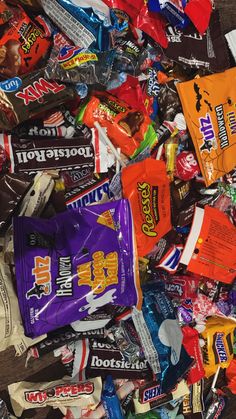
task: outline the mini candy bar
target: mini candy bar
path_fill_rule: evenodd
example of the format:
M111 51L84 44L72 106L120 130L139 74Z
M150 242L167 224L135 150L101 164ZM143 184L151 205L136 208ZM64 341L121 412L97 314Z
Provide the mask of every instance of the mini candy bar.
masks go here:
M95 408L100 401L101 395L102 385L100 377L82 382L74 383L69 382L57 381L46 383L40 383L20 382L9 385L8 390L11 398L11 402L15 413L19 418L25 409L30 409L39 407L52 406L55 408L64 406L65 405L70 406L91 407Z
M27 336L35 337L83 318L109 303L127 306L136 305L140 308L141 296L138 273L136 269L136 252L130 207L126 199L114 202L71 210L60 214L49 220L20 217L14 219L14 238L17 286L21 312ZM99 239L94 242L94 236Z
M111 375L108 375L106 378L101 398L102 403L105 410L107 419L123 419L123 414L121 408L120 402L118 396L117 397L115 386Z
M89 205L93 204L102 200L104 195L105 195L107 199L111 199L111 194L109 188L109 181L106 177L106 179L100 180L92 179L87 182L80 187L74 188L71 192L66 193L65 197L66 201L66 204L69 209L75 209L80 207Z
M44 33L28 16L22 7L18 3L17 7L10 7L10 12L12 15L5 25L5 29L1 35L0 46L0 76L3 78L7 78L14 77L13 84L16 87L19 80L16 76L30 72L36 68L43 56L46 56L48 50L51 44L50 40L46 38Z
M130 201L134 217L135 230L137 239L138 252L139 256L144 256L151 251L157 241L171 229L170 216L170 208L169 181L166 174L164 162L151 159L145 159L145 160L127 167L122 170L121 181L122 179L123 196Z
M50 170L55 169L59 170L78 169L83 170L89 168L93 171L94 165L94 152L91 140L86 138L82 135L79 137L71 139L62 138L53 140L53 148L52 146L51 139L43 139L39 138L24 140L17 139L7 134L0 134L0 144L7 151L10 162L10 172L17 173L33 173L44 170Z
M152 370L150 368L146 359L140 359L134 362L127 361L116 345L107 343L104 341L99 342L98 340L90 339L91 340L86 339L84 340L80 340L76 342L76 348L74 366L72 378L74 380L82 380L89 376L90 377L96 377L100 376L104 378L107 376L107 370L115 378L124 378L137 380L146 378L150 380L153 376Z
M103 128L106 128L108 137L116 147L120 147L122 153L129 157L134 157L147 147L152 148L157 141L156 133L155 132L150 119L147 115L137 109L131 107L123 101L105 92L96 92L96 95L92 96L87 104L82 107L77 117L77 122L86 124L90 128L94 127L94 122L98 122Z
M215 316L213 317L209 317L206 322L206 326L205 330L201 334L201 338L204 339L204 345L202 349L204 369L205 371L205 375L207 378L214 374L217 370L218 366L222 368L227 368L233 358L233 349L234 333L236 326L236 320L231 318L231 319L224 317Z
M183 379L181 382L177 384L175 388L169 393L164 393L159 382L150 382L146 385L137 390L134 397L134 404L135 412L137 415L141 413L145 413L145 419L147 414L151 409L155 409L159 406L164 405L172 400L175 400L189 394L189 390L186 383Z
M45 74L48 79L59 80L63 82L76 83L84 83L88 85L97 84L106 85L110 79L114 58L114 52L113 50L102 52L98 52L95 50L71 46L64 46L60 51L56 59L50 60L45 69Z
M41 113L49 110L76 97L76 91L72 86L68 86L54 81L49 81L44 78L44 69L40 69L21 77L23 78L18 77L4 81L0 85L0 128L4 130L13 128L20 123L31 118L36 116Z

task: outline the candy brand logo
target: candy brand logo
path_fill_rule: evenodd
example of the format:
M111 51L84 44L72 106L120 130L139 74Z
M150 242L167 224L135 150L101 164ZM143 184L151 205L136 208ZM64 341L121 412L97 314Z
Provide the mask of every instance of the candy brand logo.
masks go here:
M25 36L25 32L22 37L23 38L25 42L21 47L25 54L27 54L29 53L31 48L37 40L38 37L42 38L44 37L40 29L36 28L35 28L29 33L28 37Z
M22 92L18 92L15 96L20 99L24 100L24 105L27 106L32 102L38 101L40 99L45 95L49 94L50 93L56 94L64 90L66 87L65 85L56 83L57 82L50 82L44 79L45 78L40 78L39 80L34 82L33 85L30 85L24 88Z
M205 118L199 118L200 126L200 131L202 135L203 133L203 143L200 147L200 151L202 152L206 151L210 153L212 149L216 149L217 148L217 144L214 131L212 122L211 118L209 114L206 114Z
M156 70L152 69L153 68L148 68L147 70L147 74L149 77L147 84L147 93L150 97L151 96L157 97L159 93L160 89L159 83L157 78L157 74Z
M153 401L159 398L161 398L165 396L164 392L163 394L161 388L160 384L155 386L148 389L144 390L143 394L142 403L145 403Z
M91 365L92 369L93 367L98 368L108 368L124 370L125 369L142 370L147 367L147 361L138 361L135 363L131 363L127 361L124 360L126 359L121 360L113 359L115 358L109 359L102 359L100 358L96 355L92 356L90 367Z
M157 237L157 232L153 229L155 229L155 225L153 217L151 213L151 188L149 184L145 182L141 183L138 183L137 186L138 191L141 192L141 196L142 210L146 222L142 224L142 232L146 235L150 237Z
M110 115L114 117L116 117L118 113L124 113L128 110L126 108L120 105L116 102L112 100L105 97L104 97L98 106L98 108Z
M22 85L22 81L19 77L16 77L9 79L0 83L0 90L4 91L5 92L13 92L19 90L19 89Z
M61 65L64 69L77 67L78 66L89 61L98 61L98 58L96 54L92 52L86 52L86 50L80 48L74 47L70 46L72 47L63 47L58 58L58 60Z
M72 264L70 255L65 257L59 257L59 273L57 278L56 279L56 283L59 287L60 288L56 290L56 295L59 297L65 297L72 296L73 294L73 285L72 268Z
M218 129L218 136L220 141L220 145L221 149L223 149L229 145L229 142L226 128L225 123L224 114L223 105L218 105L220 106L215 107L216 117L217 117Z
M224 362L228 361L228 358L226 350L223 339L224 335L224 333L219 333L218 331L215 336L215 345L216 349L220 362Z
M130 40L126 42L125 41L126 49L127 52L139 54L140 52L140 48L131 41Z
M229 112L227 113L228 123L229 127L231 135L232 135L236 134L236 117L235 112Z
M68 202L67 203L67 207L70 208L76 208L81 207L92 204L92 203L97 202L102 200L103 194L105 194L110 198L111 194L110 193L109 186L109 182L107 182L100 186L99 186L91 191L85 192L81 197L81 193L73 198Z
M26 298L29 299L33 297L33 296L41 300L42 296L46 296L50 295L52 290L51 285L51 258L48 256L42 257L37 255L34 259L34 267L32 270L32 276L34 276L35 280L34 285L26 294Z
M107 287L111 285L118 284L118 256L117 252L112 252L105 255L103 251L98 251L92 254L93 260L85 263L81 265L77 266L78 284L80 286L88 286L92 289L94 294L99 294L103 292Z
M27 391L24 393L25 399L28 403L35 404L42 404L49 400L51 401L61 399L66 400L71 398L75 398L79 397L83 395L88 395L94 393L94 384L91 382L85 382L87 383L73 384L67 384L50 388L43 391L38 390L34 391Z
M180 298L183 294L183 288L185 284L184 280L183 283L183 285L174 283L166 282L165 283L165 288L166 292L171 294L175 296L180 296Z
M89 158L93 157L92 150L90 146L80 146L76 147L68 146L67 148L55 147L46 149L32 149L25 151L19 150L21 151L16 151L16 155L18 160L18 163L21 164L27 163L34 160L37 162L46 162L49 158L57 161L61 159L69 159L72 157L82 156L85 158Z

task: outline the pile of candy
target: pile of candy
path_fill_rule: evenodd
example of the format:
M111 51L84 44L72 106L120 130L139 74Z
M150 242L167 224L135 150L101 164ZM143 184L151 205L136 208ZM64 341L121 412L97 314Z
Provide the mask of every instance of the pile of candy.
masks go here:
M236 118L236 102L235 31L223 35L218 11L212 0L32 0L26 1L0 0L0 278L0 351L14 345L17 356L27 352L27 362L31 363L51 352L61 359L66 374L59 381L35 383L17 382L8 386L12 407L16 417L20 417L25 409L49 406L60 410L66 419L198 418L215 419L223 415L229 392L236 394L236 282ZM8 418L10 407L0 400L0 417ZM217 387L218 373L225 371L225 388ZM212 381L211 390L205 396L204 385L209 377Z

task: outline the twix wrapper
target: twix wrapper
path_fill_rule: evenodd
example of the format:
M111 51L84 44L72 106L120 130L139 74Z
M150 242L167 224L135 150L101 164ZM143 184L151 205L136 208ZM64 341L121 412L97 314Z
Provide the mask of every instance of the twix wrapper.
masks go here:
M218 179L231 171L234 167L236 163L235 153L236 149L236 95L234 87L236 80L236 69L235 67L222 73L210 75L185 82L177 84L177 88L182 104L186 120L196 151L202 174L208 187Z
M69 100L73 100L76 96L76 92L75 88L51 80L49 81L44 78L44 68L33 72L28 75L7 80L1 83L0 88L0 129L11 129L20 123L25 121L64 103Z
M24 409L37 408L48 406L59 408L65 406L79 406L83 408L89 407L94 408L99 404L101 397L102 383L100 377L82 382L76 383L56 381L47 383L40 383L20 382L9 385L8 389L11 399L12 406L17 417L20 417Z

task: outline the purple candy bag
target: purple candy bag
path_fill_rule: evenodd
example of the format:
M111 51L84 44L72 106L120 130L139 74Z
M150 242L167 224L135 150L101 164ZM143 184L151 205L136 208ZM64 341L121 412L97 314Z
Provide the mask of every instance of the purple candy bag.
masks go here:
M14 232L16 275L19 302L25 330L27 336L35 337L83 318L109 303L124 306L136 306L141 307L142 302L137 265L136 247L133 224L130 206L127 200L121 200L103 204L80 208L62 213L49 220L21 217L15 217L14 222Z

